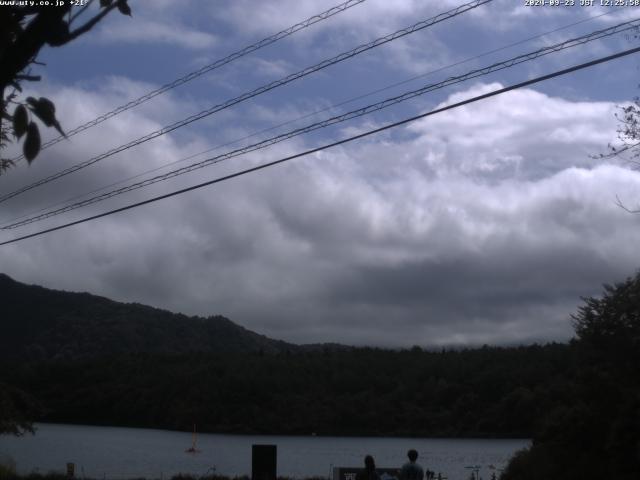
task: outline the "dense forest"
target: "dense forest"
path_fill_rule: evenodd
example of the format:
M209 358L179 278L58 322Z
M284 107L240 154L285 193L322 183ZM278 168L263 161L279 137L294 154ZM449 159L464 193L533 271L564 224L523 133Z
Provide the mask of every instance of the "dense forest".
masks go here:
M587 298L572 319L577 337L572 343L575 364L566 386L568 402L559 402L551 407L534 433L532 447L520 453L512 460L501 480L532 480L536 479L581 480L601 479L636 480L640 477L640 272L634 277L615 285L605 287L604 294L598 298Z
M205 353L176 355L140 354L84 360L21 364L3 364L2 378L35 396L45 409L41 421L140 426L188 430L194 422L204 431L250 433L443 436L529 437L546 410L567 399L566 383L573 360L572 349L564 344L513 348L486 348L460 351L426 352L416 348L407 352L371 349L273 354L215 354Z

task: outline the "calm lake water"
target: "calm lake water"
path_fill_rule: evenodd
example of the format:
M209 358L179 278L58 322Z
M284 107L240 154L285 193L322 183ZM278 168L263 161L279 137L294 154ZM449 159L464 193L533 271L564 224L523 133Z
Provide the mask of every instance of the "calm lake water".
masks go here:
M256 444L277 444L278 475L300 478L315 476L329 476L333 466L350 467L361 466L365 454L374 455L377 467L397 467L406 461L406 450L414 447L419 453L419 461L424 467L448 476L449 480L468 480L471 471L464 466L481 465L480 476L485 480L489 480L493 471L489 467L503 468L514 452L528 445L529 440L425 439L350 437L308 437L199 434L197 446L201 453L193 454L185 453L185 449L191 446L191 433L146 429L46 424L37 424L37 435L21 437L0 436L0 461L9 458L14 459L19 473L64 471L67 461L76 463L76 475L96 478L119 479L138 477L164 478L180 472L201 475L213 472L231 476L251 474L251 445Z

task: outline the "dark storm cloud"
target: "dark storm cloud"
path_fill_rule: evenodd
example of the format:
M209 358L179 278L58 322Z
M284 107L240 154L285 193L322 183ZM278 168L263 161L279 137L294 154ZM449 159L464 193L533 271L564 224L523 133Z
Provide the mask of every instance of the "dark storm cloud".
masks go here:
M417 326L426 321L432 326L441 325L463 324L471 319L481 319L497 327L505 323L516 320L515 316L530 312L538 306L548 306L576 304L580 296L598 293L600 284L604 278L617 278L622 272L586 246L554 247L539 251L528 251L517 243L486 248L481 252L462 253L454 258L425 260L384 267L373 265L355 266L331 287L328 301L340 304L368 304L375 306L430 312L428 321L417 314L410 322Z

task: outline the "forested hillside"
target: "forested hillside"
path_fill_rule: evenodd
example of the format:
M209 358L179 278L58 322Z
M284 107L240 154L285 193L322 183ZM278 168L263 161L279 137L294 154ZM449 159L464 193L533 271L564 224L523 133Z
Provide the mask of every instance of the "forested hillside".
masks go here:
M254 333L221 316L201 317L191 317L138 304L125 304L90 294L58 291L16 282L4 274L0 274L0 302L2 310L0 345L0 359L41 360L68 360L135 352L177 353L196 352L266 352L273 353L295 348L295 346Z
M574 361L571 347L559 344L513 348L491 348L457 351L354 349L333 345L304 347L273 340L246 330L223 317L194 318L137 304L123 304L85 293L71 293L24 285L0 274L0 293L3 306L3 334L0 338L0 381L32 394L43 408L39 420L47 421L189 429L194 422L204 431L311 434L529 437L534 432L540 417L550 406L567 400L566 382Z
M370 349L280 354L196 354L174 355L142 354L84 360L5 365L3 378L34 395L45 408L44 421L155 427L188 430L194 422L201 431L249 433L445 436L528 437L537 428L540 418L553 406L570 401L570 395L565 386L574 360L570 346L557 344L516 348L485 348L461 351L426 352L416 348L407 352Z

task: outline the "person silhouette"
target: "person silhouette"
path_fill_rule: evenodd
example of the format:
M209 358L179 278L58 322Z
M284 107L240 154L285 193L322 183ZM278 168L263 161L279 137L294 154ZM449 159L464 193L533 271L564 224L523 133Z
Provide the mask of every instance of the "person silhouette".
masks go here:
M410 461L403 465L400 471L400 480L423 480L424 476L424 471L421 465L416 462L418 456L418 452L414 449L412 449L407 452L407 456Z
M380 477L376 470L374 458L370 455L366 455L364 459L365 468L359 472L356 476L356 480L380 480Z

